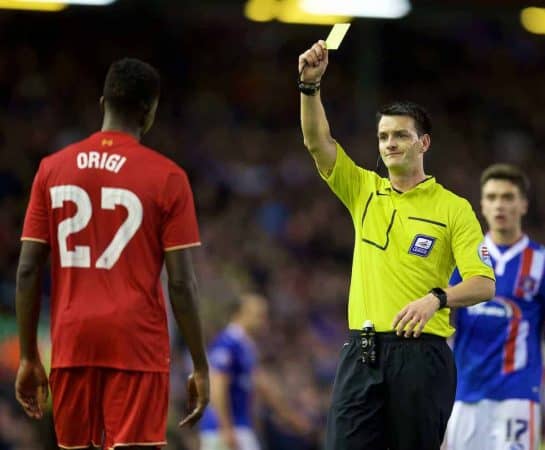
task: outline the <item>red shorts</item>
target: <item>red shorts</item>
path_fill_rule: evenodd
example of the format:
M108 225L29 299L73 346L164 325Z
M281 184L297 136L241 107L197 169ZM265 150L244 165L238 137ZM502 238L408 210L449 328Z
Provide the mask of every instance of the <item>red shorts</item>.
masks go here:
M169 380L169 373L128 371L96 367L54 368L49 376L52 394L55 429L59 447L67 449L87 448L91 446L107 449L131 445L146 446L157 448L166 445L166 424L168 408Z

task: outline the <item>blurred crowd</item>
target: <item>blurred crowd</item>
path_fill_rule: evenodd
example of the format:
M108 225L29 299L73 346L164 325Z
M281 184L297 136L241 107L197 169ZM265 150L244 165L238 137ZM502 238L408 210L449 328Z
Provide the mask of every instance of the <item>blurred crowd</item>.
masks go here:
M62 16L22 15L0 16L0 306L2 349L0 373L0 449L53 449L50 421L35 425L23 418L13 399L14 353L13 346L14 282L21 226L32 178L41 158L99 129L101 116L98 103L104 76L110 62L125 55L143 58L159 68L162 76L162 93L156 125L143 142L175 160L187 171L194 190L203 246L194 251L206 337L210 340L226 323L226 312L232 299L244 291L262 292L270 303L270 321L257 341L262 362L286 392L289 405L307 416L314 425L312 434L296 435L256 402L256 418L265 449L319 450L338 353L346 335L346 307L353 241L352 224L342 205L322 182L304 148L299 128L298 95L295 87L297 55L328 31L322 27L298 27L276 24L251 24L240 17L240 9L196 17L175 6L162 12L121 11L122 19L98 13L68 13ZM490 162L512 162L522 166L532 180L531 207L524 226L532 237L545 242L545 183L542 175L545 165L541 152L545 144L545 40L529 36L508 20L463 18L438 24L409 18L401 22L356 22L339 53L332 54L322 90L333 134L358 163L375 169L377 152L374 111L380 104L397 99L411 99L426 106L433 119L432 149L426 157L427 172L448 188L468 198L478 211L479 174ZM176 430L176 421L184 413L185 377L190 370L182 339L173 331L172 421L169 449L195 450L195 434ZM43 317L46 327L48 299L45 295Z

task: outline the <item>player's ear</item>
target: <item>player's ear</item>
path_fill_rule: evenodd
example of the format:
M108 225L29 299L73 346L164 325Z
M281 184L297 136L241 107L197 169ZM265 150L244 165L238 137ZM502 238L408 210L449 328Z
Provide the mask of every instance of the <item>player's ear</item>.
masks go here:
M151 103L142 103L142 113L140 125L143 134L147 133L152 126L154 122L156 112L158 103L158 98Z
M151 108L151 104L147 102L143 101L141 101L140 104L141 110L143 111L144 115L148 114Z
M151 108L149 104L145 102L141 102L140 104L141 108L140 111L141 109L140 124L139 122L140 127L144 129L149 121L149 116L150 110Z
M522 216L526 215L528 210L528 201L526 197L523 197L522 202Z

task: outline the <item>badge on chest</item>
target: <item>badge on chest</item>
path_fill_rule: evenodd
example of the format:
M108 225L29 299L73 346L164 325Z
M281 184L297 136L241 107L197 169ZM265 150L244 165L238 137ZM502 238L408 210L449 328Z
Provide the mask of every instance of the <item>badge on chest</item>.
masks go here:
M409 254L411 254L422 257L427 257L430 253L433 248L436 239L437 238L421 234L417 234L414 238L409 249Z

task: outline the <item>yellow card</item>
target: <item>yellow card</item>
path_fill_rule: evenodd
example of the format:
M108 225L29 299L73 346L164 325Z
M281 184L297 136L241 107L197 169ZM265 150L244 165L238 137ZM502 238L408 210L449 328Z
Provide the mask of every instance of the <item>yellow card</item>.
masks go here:
M349 23L342 23L338 24L335 24L332 28L326 40L326 48L329 50L337 50L341 43L351 24Z

